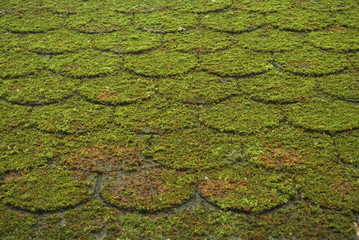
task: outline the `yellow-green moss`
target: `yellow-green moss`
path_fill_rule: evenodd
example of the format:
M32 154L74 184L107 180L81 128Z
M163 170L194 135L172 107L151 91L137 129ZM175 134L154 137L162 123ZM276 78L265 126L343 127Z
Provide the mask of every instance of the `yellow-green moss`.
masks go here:
M116 11L119 12L127 13L148 12L153 12L170 9L171 3L173 1L165 0L129 0L127 1L120 1L110 2L111 7Z
M356 167L359 167L359 131L357 130L353 130L355 131L346 132L335 135L334 139L336 146L336 148L339 154L340 159L344 162L352 165Z
M320 12L323 11L338 11L348 9L355 7L358 7L358 3L354 0L324 0L318 1L296 0L298 1L293 1L292 5L305 9L309 9Z
M2 101L0 101L0 131L9 130L10 130L14 127L16 127L25 123L27 123L29 115L31 108L26 106L21 106L12 104Z
M174 9L182 11L190 12L203 13L221 10L230 7L232 3L232 0L199 0L195 1L187 0L176 0L172 1L168 1L171 2L171 7Z
M359 27L359 20L357 16L358 15L359 7L357 6L342 12L339 12L334 15L335 22L342 26L355 28L358 29Z
M239 1L234 1L234 7L237 8L249 11L252 11L264 13L274 12L276 11L288 9L292 0L265 0L267 1L259 0L243 0Z

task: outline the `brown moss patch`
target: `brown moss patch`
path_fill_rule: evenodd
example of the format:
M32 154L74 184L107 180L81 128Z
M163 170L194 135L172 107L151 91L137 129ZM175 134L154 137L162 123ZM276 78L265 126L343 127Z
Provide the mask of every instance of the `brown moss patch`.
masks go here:
M271 150L271 151L263 153L260 155L258 160L268 167L270 168L279 169L294 167L298 165L300 163L304 161L301 155L296 151L292 149L287 149L275 148Z

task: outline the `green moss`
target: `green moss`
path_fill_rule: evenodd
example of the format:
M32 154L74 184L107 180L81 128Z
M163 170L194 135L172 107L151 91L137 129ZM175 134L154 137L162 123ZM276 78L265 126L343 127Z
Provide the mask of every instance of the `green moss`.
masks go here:
M296 31L310 31L315 30L322 29L328 26L333 23L333 20L330 13L326 12L320 12L312 10L306 10L299 8L293 7L295 8L291 8L285 9L280 12L272 14L268 16L268 21L274 26L280 29Z
M323 31L311 32L308 36L309 41L318 47L326 50L330 50L342 52L345 51L354 51L359 49L359 35L358 31L351 29L335 27L329 30Z
M210 168L220 168L224 166L227 166L238 160L241 149L241 146L239 138L235 136L223 133L217 133L211 130L201 129L193 129L191 130L186 130L173 133L162 136L155 137L151 143L153 159L161 165L168 167L182 170L185 169L191 169L199 171L206 170Z
M133 29L124 30L112 33L98 34L92 36L91 41L92 39L91 45L96 49L104 51L111 51L117 53L135 53L144 51L149 50L153 48L159 47L161 42L161 36L157 34L145 32L137 31Z
M198 53L209 52L219 50L226 48L231 45L234 38L230 34L198 29L199 30L192 30L182 33L175 33L165 34L164 39L166 48L184 52L195 51L200 52Z
M109 76L101 78L97 78L85 79L79 90L80 95L84 96L92 101L98 102L106 104L117 104L138 102L147 98L154 94L155 83L152 79L148 79L124 73L120 75L114 76Z
M341 160L346 163L350 164L356 167L359 167L359 130L355 130L350 132L340 133L334 136L334 139L336 146L338 152Z
M270 71L270 72L263 74L258 75L248 78L241 80L238 84L239 90L248 95L253 99L270 103L283 103L296 102L300 100L309 96L313 95L313 90L315 86L314 78L303 77L277 71Z
M27 122L29 115L30 107L28 107L16 105L11 104L6 102L0 101L0 131L9 130L14 127L16 127L23 124Z
M297 0L298 1L293 1L292 5L294 5L301 8L314 10L315 11L335 11L348 9L359 6L355 0L323 0L319 1Z
M337 23L342 26L355 28L358 29L359 27L359 20L357 16L357 15L359 8L359 7L355 7L345 11L337 13L334 18L336 23Z
M70 100L42 107L32 112L31 123L38 127L41 130L48 132L75 133L81 133L100 129L108 123L112 115L112 109L109 107L92 104L82 100L70 99Z
M162 95L167 98L178 100L183 102L194 103L213 103L237 93L236 83L234 79L230 78L222 78L209 74L202 72L197 72L191 73L185 75L181 75L173 78L160 79L157 83L158 86L157 91Z
M180 129L193 127L197 125L197 120L194 115L194 112L184 105L177 102L166 100L168 99L151 99L143 103L136 104L118 107L116 109L114 121L123 128L138 132L153 132L151 133L161 132L176 131Z
M317 80L319 84L320 90L326 93L331 95L336 96L341 99L349 100L353 100L354 101L359 100L359 90L358 73L354 72L347 72L349 73L345 73L336 75L330 75L320 78Z
M1 190L0 197L3 203L22 209L25 209L33 212L40 211L50 211L57 210L62 208L76 205L88 198L90 193L89 188L91 184L85 181L77 179L70 174L72 173L61 168L52 167L44 167L22 172L20 175L11 176L13 175L8 176L0 187Z
M167 0L130 0L126 1L121 1L111 2L111 5L116 11L126 13L148 12L154 12L168 9L171 5L171 1Z
M231 0L198 0L194 2L195 1L187 0L176 0L172 2L172 8L174 8L178 10L192 12L199 13L203 13L225 9L231 6L232 2Z
M125 26L129 26L131 22L131 18L128 15L115 12L105 8L106 9L92 9L92 11L88 9L84 9L85 12L80 12L69 17L66 22L69 27L77 31L87 33L96 33L111 32L123 29Z
M44 9L36 9L38 10L15 11L9 14L4 15L0 19L0 26L9 31L19 33L37 33L44 32L60 28L63 24L65 19L65 15L54 14Z
M187 72L193 68L197 66L197 61L195 55L187 53L180 53L171 51L161 50L155 50L149 53L137 55L127 55L125 58L125 68L138 74L147 76L160 77L170 76Z
M0 49L7 54L10 52L20 52L25 51L26 47L27 46L24 46L22 39L22 35L5 31L6 30L2 31L0 29Z
M299 47L303 44L304 40L303 36L302 36L297 33L272 29L266 28L268 29L260 29L252 32L246 33L241 34L237 39L237 43L241 46L248 48L255 51L274 52L285 51L294 49Z
M227 131L241 133L254 133L262 131L265 127L272 127L278 125L280 120L283 118L279 109L270 105L267 105L262 103L256 102L239 97L234 97L212 106L204 108L200 114L200 120L207 126L223 131Z
M79 84L79 80L74 79L70 79L60 76L55 75L47 72L43 72L38 75L18 78L6 80L0 85L0 94L7 100L11 102L23 104L43 104L56 102L61 100L71 95L75 91L78 84Z
M356 117L359 113L359 106L357 105L339 100L329 100L318 98L314 98L307 101L298 103L297 104L289 105L285 110L289 121L296 126L311 130L333 132L348 130L359 127L359 119Z
M354 69L354 71L358 71L359 69L359 52L358 52L348 55L348 58L350 62Z
M231 32L238 33L253 30L263 26L267 18L258 14L251 13L244 11L229 11L227 12L210 13L204 16L201 22L202 25L209 28L218 31Z
M209 72L217 74L221 76L242 76L254 74L262 73L274 67L268 62L271 58L269 55L261 54L248 50L237 48L227 50L206 54L200 56L201 63L201 67Z
M24 52L14 53L3 54L0 58L0 77L7 78L11 78L23 76L28 75L35 73L40 70L42 70L45 66L46 60L40 57L34 53Z
M162 12L144 13L139 13L135 15L135 26L140 29L149 32L164 33L182 31L186 30L193 27L197 24L197 15L195 14L186 13L173 11L160 11Z
M305 47L288 52L281 53L277 53L274 58L284 69L290 72L298 74L310 75L315 76L322 75L339 72L350 66L348 62L344 55L339 54L335 53L325 52L309 46L303 46Z
M67 76L74 77L94 77L102 75L113 74L121 68L122 60L121 56L114 54L110 53L106 53L95 51L86 51L88 52L76 53L70 53L63 55L53 56L50 60L48 67L52 70L56 72Z
M121 208L143 211L156 211L175 206L182 203L194 195L194 179L192 176L172 170L149 169L130 174L124 173L108 178L101 192L103 198L109 203Z
M359 194L358 171L355 169L344 167L339 164L333 163L319 166L315 168L306 171L298 180L299 185L301 189L303 197L308 199L321 206L334 209L342 209L358 211L359 207L359 201L358 196Z
M276 0L265 0L267 1L261 0L253 0L255 1L249 0L243 0L241 1L237 1L234 5L234 7L245 10L250 11L252 11L264 13L274 12L276 11L288 9L292 0L280 0L282 1Z
M244 163L243 165L221 170L208 175L207 179L202 182L199 187L201 193L207 200L223 209L233 209L258 213L288 202L295 193L293 189L293 184L290 180L283 178L283 175L278 173L274 174L266 170L260 169Z

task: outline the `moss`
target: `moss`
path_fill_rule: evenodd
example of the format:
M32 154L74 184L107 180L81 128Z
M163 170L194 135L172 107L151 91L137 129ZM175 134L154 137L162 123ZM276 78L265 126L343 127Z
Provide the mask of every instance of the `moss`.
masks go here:
M271 71L264 74L257 75L243 80L238 82L238 86L239 90L245 94L250 96L250 98L260 101L271 103L285 103L296 102L309 96L313 95L313 90L315 86L315 79L313 78L297 76L290 74L277 71Z
M351 64L352 65L355 72L359 71L359 52L358 52L348 55L348 58Z
M154 12L169 9L171 5L171 1L165 0L131 0L127 1L117 1L113 3L113 1L111 4L114 9L119 12L128 13L149 12Z
M197 24L197 15L195 14L186 13L173 11L160 11L162 12L144 13L139 13L135 15L134 23L137 28L147 32L164 33L182 31L186 30L193 27Z
M304 41L304 37L296 33L268 28L264 29L263 28L252 32L246 33L241 34L240 37L237 37L237 41L238 45L248 48L255 51L271 52L275 52L292 50L301 46Z
M329 75L318 79L319 87L322 92L335 96L341 99L356 101L359 100L359 96L358 73L354 72L349 72L345 73L336 75Z
M359 21L357 15L359 7L356 7L352 8L342 12L338 12L338 14L336 14L334 18L336 23L337 23L342 26L355 28L358 29L359 27Z
M66 207L73 206L89 198L90 191L89 188L91 185L90 183L82 180L76 179L76 177L71 176L71 172L65 170L61 168L53 167L44 167L22 172L17 176L13 176L11 175L5 178L3 185L0 186L1 190L0 196L3 203L22 209L34 212L41 211L54 211Z
M116 32L101 34L97 34L92 36L91 41L92 46L96 49L104 51L111 51L117 53L136 53L152 49L160 46L161 42L161 36L157 34L139 31L134 29L127 29Z
M9 14L4 15L0 19L0 26L9 31L19 33L37 33L44 32L60 28L63 24L65 19L65 15L54 14L50 12L43 9L39 9L37 10L15 11Z
M30 107L15 105L6 102L0 101L0 131L9 130L14 127L16 127L23 124L27 122L29 115Z
M354 51L359 49L359 35L358 31L351 29L336 27L334 27L329 30L313 32L308 35L309 41L317 47L327 50L331 50L340 52L347 51Z
M223 78L212 75L202 72L196 72L184 75L180 75L173 78L160 79L157 83L158 87L157 89L158 93L164 96L164 97L190 103L213 103L237 93L236 83L234 79L230 78Z
M86 12L80 12L76 14L72 15L67 19L66 24L71 28L77 31L87 33L98 33L111 32L123 29L125 26L129 26L131 23L131 17L125 14L117 13L108 9L96 9L90 10L85 8L84 11Z
M257 133L268 127L272 127L278 125L280 120L283 118L279 109L275 107L261 103L256 102L239 97L234 97L212 106L204 108L200 114L200 120L206 125L222 131L225 131L241 133Z
M199 186L202 196L206 198L207 200L223 209L233 209L258 213L275 207L288 202L295 193L293 189L293 183L289 180L282 177L284 176L278 173L274 174L266 170L256 168L248 164L244 164L239 166L221 170L209 175Z
M89 100L101 103L114 105L118 104L138 102L148 98L155 93L154 92L155 84L153 80L140 77L125 73L120 75L114 76L110 76L98 78L85 79L79 90L80 95L84 96Z
M56 102L61 100L71 95L75 91L78 84L79 84L79 80L74 79L70 79L60 76L52 74L48 72L44 72L37 75L33 75L26 77L11 79L4 81L0 86L0 91L5 99L11 102L23 104L44 104Z
M334 136L334 140L336 145L336 148L339 154L341 160L346 163L350 164L356 167L359 167L359 131L357 130L353 130L355 131L341 133Z
M227 12L209 13L204 16L201 22L202 25L211 29L218 31L237 33L253 30L258 28L265 24L266 18L267 17L256 14L243 11L229 11Z
M181 11L192 12L199 13L203 13L221 10L227 8L231 6L232 2L231 0L204 0L194 1L196 2L189 0L176 0L170 5L174 5L171 7Z
M275 27L280 29L296 31L310 31L317 30L325 28L334 22L332 18L330 13L326 12L320 12L312 10L306 10L296 7L285 9L277 13L272 14L268 16L268 21Z
M334 163L320 166L306 171L298 180L299 185L301 189L303 197L308 199L321 206L334 209L341 209L358 211L359 202L358 195L359 194L358 171L355 169L344 167L339 164Z
M125 68L136 73L140 75L156 77L161 77L170 76L187 72L193 68L197 66L197 61L195 55L187 53L180 53L171 51L161 50L155 50L149 53L137 55L127 55L125 58Z
M109 107L92 104L82 100L72 99L67 101L43 107L32 112L31 123L38 127L39 129L47 132L76 133L81 133L91 131L102 128L104 126L108 123L112 115L112 109Z
M175 33L165 34L164 39L166 48L184 52L196 51L200 53L209 52L220 50L226 48L232 44L233 38L232 36L226 33L215 32L211 31L198 29L199 30L192 30L182 33ZM200 38L197 36L201 36Z
M122 60L121 56L114 54L110 53L106 53L95 51L86 51L88 52L76 53L70 53L63 55L53 56L50 60L48 67L52 70L56 72L67 76L80 78L83 77L94 77L103 75L112 74L119 70L121 68Z
M128 209L143 211L156 211L175 206L182 203L194 195L194 178L187 174L178 172L171 170L149 169L130 174L119 174L108 179L107 180L101 192L103 198L108 202L118 207Z
M0 48L2 51L3 52L7 54L10 52L19 52L26 51L26 46L24 46L22 39L22 35L21 35L14 33L8 32L4 30L2 32L0 29Z
M357 2L353 0L326 0L318 1L298 0L297 1L293 1L293 3L291 4L304 9L308 9L316 11L338 11L352 8L358 6Z
M340 131L348 130L359 127L359 119L355 117L359 114L359 107L357 105L339 100L329 100L318 98L314 98L307 101L298 103L297 104L289 105L285 110L288 117L288 121L296 126L311 130L331 132L332 133Z
M300 74L316 76L324 75L341 71L350 66L347 60L344 55L339 54L335 53L326 52L307 46L289 52L277 53L274 58L285 70L296 74Z
M265 0L267 1L259 0L255 0L253 1L249 0L245 0L243 1L237 1L234 5L234 7L245 10L250 11L260 12L263 13L276 12L276 11L288 9L292 0L284 0L280 1L276 0Z
M116 109L114 121L123 128L138 132L148 132L153 133L173 131L177 131L180 129L193 127L198 124L193 112L186 106L174 101L170 101L166 99L162 99L154 98L142 103L118 107Z
M4 55L0 57L0 77L5 78L11 78L23 76L33 74L41 70L45 67L45 63L46 63L45 59L40 57L34 53L24 52L18 53L9 53Z
M219 168L230 165L239 159L239 152L242 150L239 137L223 133L217 133L211 130L201 129L191 129L155 137L151 143L152 156L155 161L164 166L181 170L188 169L199 171L207 170L211 168Z
M238 48L232 48L232 49L211 53L204 55L200 56L201 63L201 67L209 72L217 74L221 76L244 76L253 74L257 74L265 72L274 67L266 61L271 60L271 56L257 53L252 51Z

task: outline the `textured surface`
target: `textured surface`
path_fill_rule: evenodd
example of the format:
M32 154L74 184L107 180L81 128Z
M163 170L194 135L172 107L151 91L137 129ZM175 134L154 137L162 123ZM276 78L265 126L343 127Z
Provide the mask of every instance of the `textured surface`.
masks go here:
M356 0L115 0L61 0L10 0L0 2L0 239L41 239L48 240L91 239L95 240L160 239L356 239L359 231L359 5Z

